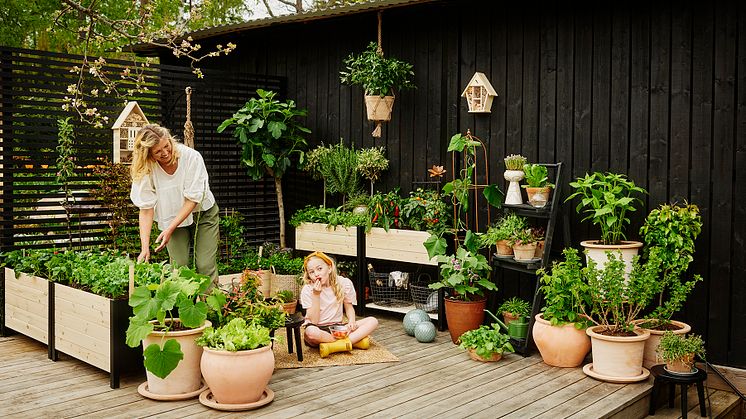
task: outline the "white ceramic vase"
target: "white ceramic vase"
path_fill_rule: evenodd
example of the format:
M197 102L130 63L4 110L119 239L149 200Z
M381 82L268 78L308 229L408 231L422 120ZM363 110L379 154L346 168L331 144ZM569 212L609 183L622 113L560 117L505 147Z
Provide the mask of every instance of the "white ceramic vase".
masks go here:
M519 205L523 203L522 197L521 190L519 183L525 176L524 172L521 170L506 170L504 173L505 180L510 181L509 185L504 203L508 205Z

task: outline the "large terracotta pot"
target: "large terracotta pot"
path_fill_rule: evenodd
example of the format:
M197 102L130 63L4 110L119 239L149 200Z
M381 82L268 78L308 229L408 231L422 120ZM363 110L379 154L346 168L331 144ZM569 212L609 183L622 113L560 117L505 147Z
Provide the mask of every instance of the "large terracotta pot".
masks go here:
M544 319L541 314L537 314L533 325L532 334L535 343L545 363L552 366L563 367L575 367L580 366L591 348L591 340L584 329L579 330L575 328L574 324L565 324L561 326L552 326L550 322Z
M608 245L600 244L600 241L592 240L588 240L580 242L586 251L587 259L592 259L596 264L598 269L603 269L608 261L607 252L621 252L623 260L625 264L625 278L627 278L632 268L632 261L644 244L638 241L623 241L617 245Z
M228 351L205 348L201 361L201 372L216 401L222 404L245 404L259 401L270 380L274 370L274 356L270 346L266 346L258 349L232 352Z
M195 392L202 387L201 381L200 362L203 348L195 344L195 340L201 335L205 328L211 326L211 321L205 321L204 325L198 328L180 331L169 331L165 339L176 339L180 346L185 356L177 366L169 375L162 379L146 370L146 374L149 392L158 395L178 395ZM164 337L164 332L153 331L143 341L143 348L147 348L151 343L162 344Z
M645 346L643 358L643 366L648 369L655 365L664 363L658 355L656 350L665 331L654 330L652 329L642 328L648 331L651 335L649 339L645 342ZM680 328L676 330L672 330L673 333L679 335L685 335L691 331L691 326L685 323L673 320L670 322ZM638 325L646 321L642 319L633 322Z
M486 299L474 301L464 301L445 298L445 309L446 319L451 337L454 344L458 343L460 336L465 332L469 330L474 330L480 327L484 320L484 310L486 306Z
M608 336L597 333L604 326L594 326L586 329L586 333L591 337L593 365L593 371L599 376L614 378L628 378L640 376L643 372L642 366L645 341L650 337L650 333L637 327L634 332L637 336L624 337Z

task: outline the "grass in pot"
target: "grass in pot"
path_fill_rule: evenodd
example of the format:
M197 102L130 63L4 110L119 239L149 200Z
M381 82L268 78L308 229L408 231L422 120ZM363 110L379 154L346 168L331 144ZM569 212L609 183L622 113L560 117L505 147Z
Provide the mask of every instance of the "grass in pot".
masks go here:
M705 353L704 340L698 335L691 335L685 336L668 331L664 333L656 350L661 358L666 362L666 370L671 373L686 374L696 372L695 361L695 355L704 359Z
M504 302L499 308L497 312L502 313L504 321L506 325L510 324L513 320L517 320L521 318L529 315L531 308L530 303L518 297L512 297Z

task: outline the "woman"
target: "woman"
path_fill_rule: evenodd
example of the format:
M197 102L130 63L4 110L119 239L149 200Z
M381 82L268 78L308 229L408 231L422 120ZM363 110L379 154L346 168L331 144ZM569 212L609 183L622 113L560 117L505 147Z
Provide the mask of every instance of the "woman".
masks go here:
M139 230L142 250L137 261L148 261L150 257L150 237L153 221L157 222L161 232L156 240L155 253L167 247L172 264L179 266L189 266L190 243L193 238L197 272L210 276L217 283L217 267L216 262L219 237L219 210L209 186L208 176L202 156L198 152L175 141L168 130L155 124L149 124L142 128L135 139L131 172L132 177L131 200L139 209Z
M317 252L310 253L304 260L304 286L301 292L300 298L302 306L306 311L306 317L307 323L304 334L304 341L311 346L319 346L321 357L325 357L334 352L349 351L353 347L366 350L370 344L368 336L378 327L378 321L373 316L357 320L355 315L356 293L351 280L338 275L334 261L328 256L322 252ZM343 324L343 313L347 318L346 326L350 335L346 338L337 340L330 332L329 326Z

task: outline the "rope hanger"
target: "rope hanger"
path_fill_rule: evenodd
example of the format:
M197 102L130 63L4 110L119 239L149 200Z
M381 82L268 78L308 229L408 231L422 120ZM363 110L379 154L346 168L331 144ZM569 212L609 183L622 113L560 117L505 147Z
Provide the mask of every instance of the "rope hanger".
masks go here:
M186 96L186 121L184 125L184 144L190 148L194 148L194 135L195 133L193 125L191 121L191 98L192 88L188 86L185 90Z
M377 15L377 52L382 58L384 54L382 44L382 11L378 10ZM380 138L382 131L382 121L376 120L376 127L371 135L375 138ZM379 101L376 106L376 110L380 106L386 106L385 101ZM391 111L391 109L388 110Z

